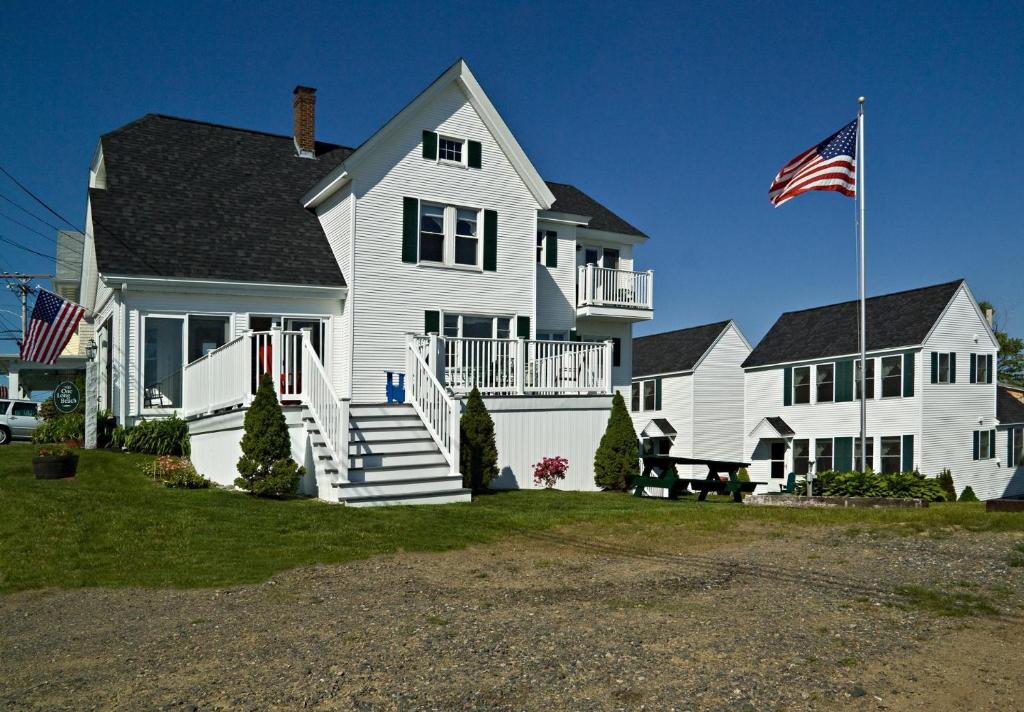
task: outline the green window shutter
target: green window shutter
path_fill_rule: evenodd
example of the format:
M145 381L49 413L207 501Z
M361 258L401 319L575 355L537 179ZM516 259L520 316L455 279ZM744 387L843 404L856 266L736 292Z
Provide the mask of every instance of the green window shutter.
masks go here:
M792 405L792 367L786 367L784 370L784 399L783 397L784 406L788 406Z
M1008 447L1006 461L1007 467L1015 467L1017 463L1014 462L1014 440L1015 430L1011 428L1007 430L1007 441Z
M933 351L931 354L931 384L938 384L938 352Z
M836 361L835 382L835 402L848 402L852 401L855 390L854 383L854 360L849 360Z
M554 268L558 267L557 260L557 252L558 246L557 233L553 231L545 231L545 263L547 267Z
M907 435L903 435L902 444L902 472L910 472L914 470L914 436L911 434Z
M996 450L996 430L992 429L990 432L990 445L989 449L990 453L990 458L994 459L997 457Z
M660 378L655 379L655 410L661 410L662 406L662 378L658 377Z
M838 437L834 439L834 455L833 470L840 472L848 472L853 471L853 437Z
M977 364L976 366L977 355L973 353L969 355L970 357L970 376L969 381L972 385L977 382Z
M613 346L613 367L621 367L621 338L614 337L612 338Z
M497 259L497 212L492 210L484 210L484 226L483 269L486 271L496 271Z
M949 355L950 373L950 384L956 384L956 353L952 351Z
M415 198L404 197L403 202L402 262L417 263L418 253L418 233L419 201Z
M469 168L481 169L482 161L482 146L480 142L470 140L468 143L468 154L467 159Z
M905 353L903 360L903 397L913 397L915 392L915 354L911 353Z
M524 339L530 339L530 317L526 316L519 316L517 319L517 337Z
M990 354L986 355L987 363L987 383L989 384L993 383L993 355Z
M973 431L973 460L980 460L980 431Z
M438 135L435 132L424 130L422 134L422 155L424 159L437 160Z
M424 312L424 334L436 333L440 333L440 312L435 310L428 310Z
M569 340L573 342L580 342L581 338L576 330L572 329L569 333Z

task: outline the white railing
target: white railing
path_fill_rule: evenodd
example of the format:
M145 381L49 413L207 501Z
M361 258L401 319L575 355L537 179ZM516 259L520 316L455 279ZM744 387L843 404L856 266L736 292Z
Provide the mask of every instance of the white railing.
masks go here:
M437 335L427 337L410 337L407 342L406 353L406 401L411 403L433 439L450 465L451 476L459 475L460 426L461 410L459 403L450 396L438 378L438 370L444 371L439 365L443 362L443 344ZM428 359L423 356L422 338L427 338Z
M438 374L438 380L451 392L460 395L468 394L475 386L483 395L574 394L606 394L611 392L612 342L581 342L441 337L434 336L438 344L437 359L443 362L444 368ZM432 363L428 346L425 360L428 365ZM410 348L418 348L415 341L410 341Z
M250 367L251 347L248 335L242 335L185 366L183 388L184 417L235 407L243 404L250 393L252 376Z
M577 306L601 306L653 310L653 271L640 272L599 267L593 264L578 267L577 296Z
M299 374L305 381L302 385L302 396L313 417L336 464L344 470L348 464L348 440L349 432L348 401L338 398L309 337L309 331L305 330L301 344L301 370Z

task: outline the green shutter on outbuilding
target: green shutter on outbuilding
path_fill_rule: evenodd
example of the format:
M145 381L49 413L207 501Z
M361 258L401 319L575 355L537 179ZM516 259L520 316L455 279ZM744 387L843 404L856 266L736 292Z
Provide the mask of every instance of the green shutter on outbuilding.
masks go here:
M902 444L902 472L908 472L914 471L914 436L910 434L908 435L903 435Z
M853 400L854 390L854 361L850 359L836 362L835 383L835 402L849 402Z
M482 162L482 146L480 142L470 140L468 143L468 154L467 159L468 167L477 169L481 168Z
M792 405L792 367L786 367L784 370L784 399L783 397L784 406L788 406Z
M418 232L419 202L417 198L404 197L403 202L402 262L416 263L418 258Z
M1014 450L1015 430L1011 428L1007 430L1007 441L1008 447L1006 461L1007 465L1012 468L1017 466L1017 464L1014 460Z
M483 269L486 271L496 271L497 259L497 240L498 232L497 228L498 224L496 211L490 210L484 210L484 235L483 258Z
M903 397L913 397L915 392L915 353L905 353L903 359Z
M530 339L530 317L526 316L519 316L517 319L517 337L523 339Z
M428 310L424 312L424 334L436 333L440 333L440 312L435 310Z
M938 352L933 351L931 354L931 384L938 384Z
M435 132L424 130L422 134L422 155L424 159L436 160L437 156L438 136Z
M558 244L557 233L553 231L545 231L545 266L556 269L557 265Z
M655 378L655 410L661 410L662 406L662 378Z
M970 356L970 376L969 381L972 385L977 382L977 363L976 365L977 355L973 353Z
M849 472L853 471L853 437L836 437L834 440L834 456L833 469L838 472Z
M956 383L956 353L952 351L949 355L949 366L950 370L949 381L952 385Z

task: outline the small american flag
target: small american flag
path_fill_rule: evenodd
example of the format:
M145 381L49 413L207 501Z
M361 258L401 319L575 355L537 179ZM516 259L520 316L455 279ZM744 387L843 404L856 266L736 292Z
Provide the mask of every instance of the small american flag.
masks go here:
M848 197L856 197L856 185L857 118L850 123L818 144L800 154L788 162L779 172L769 190L769 201L776 207L803 193L815 190L838 192Z
M27 335L21 346L21 356L23 360L50 364L54 364L75 331L84 314L84 308L47 291L40 289L32 312Z

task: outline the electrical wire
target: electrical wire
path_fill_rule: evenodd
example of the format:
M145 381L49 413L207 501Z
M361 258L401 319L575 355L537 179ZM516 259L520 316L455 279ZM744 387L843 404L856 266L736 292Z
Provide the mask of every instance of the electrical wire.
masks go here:
M78 232L83 232L77 226L52 208L19 181L0 164L0 171L5 175L13 182L24 192L32 198L49 212Z
M23 212L41 223L55 230L63 231L65 229L39 217L12 199L0 193L0 198L19 210Z

